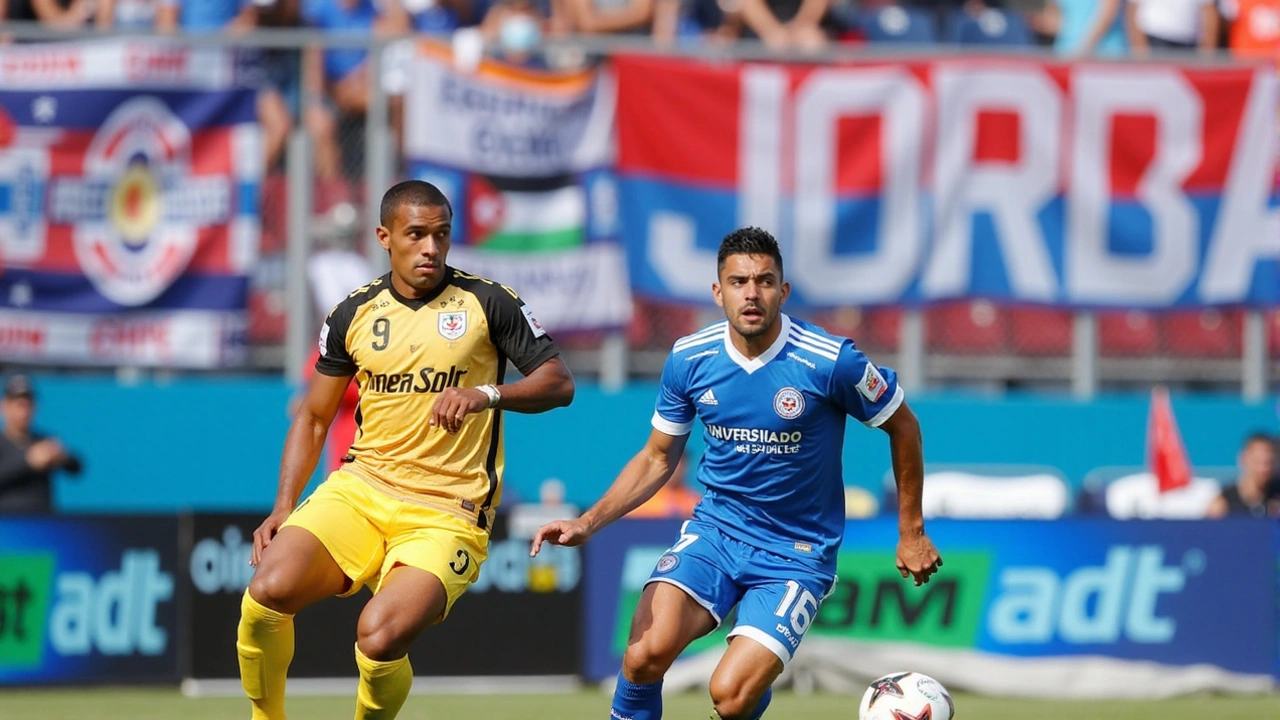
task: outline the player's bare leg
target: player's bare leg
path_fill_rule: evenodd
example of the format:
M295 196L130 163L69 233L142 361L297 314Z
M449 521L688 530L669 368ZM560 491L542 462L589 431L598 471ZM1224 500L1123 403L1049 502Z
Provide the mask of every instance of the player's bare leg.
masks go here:
M414 640L428 627L439 620L447 605L446 590L441 580L432 573L398 564L387 575L377 593L362 611L357 629L356 659L361 674L357 697L356 720L388 720L395 717L406 699L412 683L412 672L407 653Z
M263 552L263 556L248 587L249 596L264 606L279 613L294 614L314 602L345 592L350 582L319 539L305 529L290 526L281 529Z
M349 581L320 541L308 531L294 527L287 527L280 530L265 550L243 599L237 646L242 684L253 705L253 719L258 720L284 720L284 698L286 674L294 652L293 614L317 600L341 593L348 585Z
M645 587L633 618L630 636L611 710L611 716L631 718L635 720L657 720L662 715L661 684L664 675L679 654L694 640L713 630L716 624L714 617L680 588L665 582L653 582Z
M652 582L645 587L634 615L623 666L623 676L633 683L646 684L660 681L679 654L694 640L712 631L717 624L710 613L680 588L665 582Z
M774 652L752 639L741 636L731 638L729 647L713 674L710 684L710 692L716 713L724 720L747 720L759 717L763 712L761 701L784 669L783 663Z

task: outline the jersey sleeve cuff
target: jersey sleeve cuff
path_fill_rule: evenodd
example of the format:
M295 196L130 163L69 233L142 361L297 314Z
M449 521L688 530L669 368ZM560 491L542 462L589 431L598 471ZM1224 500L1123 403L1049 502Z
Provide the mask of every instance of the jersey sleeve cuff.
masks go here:
M687 435L691 432L693 421L682 423L673 422L663 418L656 410L651 420L651 424L653 428L665 434L675 437Z
M348 367L336 363L324 362L323 359L315 364L315 371L326 376L337 377L349 377L355 375L359 369L352 364Z
M899 384L895 389L895 393L889 402L882 410L869 420L863 422L866 427L879 427L893 415L901 405L905 397L904 391Z
M543 364L555 357L561 355L560 349L553 343L547 343L534 355L517 364L517 368L523 376L527 376Z

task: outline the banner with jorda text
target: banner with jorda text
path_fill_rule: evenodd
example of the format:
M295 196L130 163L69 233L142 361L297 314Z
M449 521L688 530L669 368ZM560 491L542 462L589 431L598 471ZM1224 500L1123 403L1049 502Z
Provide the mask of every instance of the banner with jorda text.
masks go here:
M1166 310L1242 306L1270 309L1280 303L1280 194L1276 193L1278 78L1262 65L1053 63L1033 58L942 57L897 63L863 62L821 65L710 62L634 55L616 57L618 172L624 233L633 283L639 293L671 302L708 302L707 281L715 274L717 243L735 226L758 225L778 235L792 289L788 306L829 307L931 304L969 298L1057 307Z
M449 263L466 271L497 280L517 290L552 333L620 327L630 319L631 308L624 253L619 241L617 190L611 168L615 95L609 74L595 70L572 72L531 71L486 60L473 70L458 70L448 50L435 43L424 43L416 56L406 104L406 150L414 176L439 186L454 207L453 243Z
M231 50L187 48L151 42L114 40L101 42L10 46L0 49L0 335L0 359L36 363L186 367L219 367L245 360L244 328L249 276L257 257L260 227L258 199L264 152L256 115L256 95Z

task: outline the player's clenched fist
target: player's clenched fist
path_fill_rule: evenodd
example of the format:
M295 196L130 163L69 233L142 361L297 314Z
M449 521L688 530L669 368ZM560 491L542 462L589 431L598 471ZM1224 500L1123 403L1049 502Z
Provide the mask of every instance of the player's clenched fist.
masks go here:
M451 387L445 390L436 401L432 409L429 421L431 425L443 428L450 433L456 433L461 429L464 418L467 414L479 412L489 407L489 397L479 389Z
M556 545L573 547L584 544L591 537L591 531L587 523L581 519L556 521L543 526L533 535L530 556L534 558L538 554L543 543L547 542Z

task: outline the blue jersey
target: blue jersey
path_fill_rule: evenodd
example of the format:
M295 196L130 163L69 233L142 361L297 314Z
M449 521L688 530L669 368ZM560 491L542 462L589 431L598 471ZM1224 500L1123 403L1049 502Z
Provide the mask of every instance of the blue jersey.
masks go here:
M664 368L652 427L673 437L690 433L695 416L703 421L706 450L696 477L708 490L694 511L695 518L713 524L732 538L825 572L833 572L845 522L842 452L846 415L872 427L880 426L903 403L903 392L892 369L875 367L847 338L834 337L818 327L783 315L778 317L783 329L774 344L758 357L749 361L730 344L727 321L718 322L676 342Z

